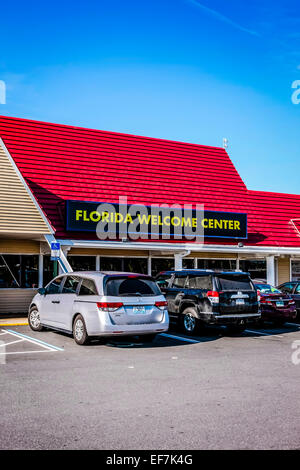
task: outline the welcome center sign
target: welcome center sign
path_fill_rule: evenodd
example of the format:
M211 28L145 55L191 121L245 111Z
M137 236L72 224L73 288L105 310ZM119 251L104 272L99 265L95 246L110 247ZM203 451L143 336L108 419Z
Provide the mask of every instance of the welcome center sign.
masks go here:
M81 232L96 232L100 238L116 239L121 238L160 238L189 239L200 237L230 238L243 239L247 238L247 213L238 213L202 210L198 207L185 206L181 207L176 205L147 206L138 204L121 204L102 202L76 201L69 200L66 203L66 230Z

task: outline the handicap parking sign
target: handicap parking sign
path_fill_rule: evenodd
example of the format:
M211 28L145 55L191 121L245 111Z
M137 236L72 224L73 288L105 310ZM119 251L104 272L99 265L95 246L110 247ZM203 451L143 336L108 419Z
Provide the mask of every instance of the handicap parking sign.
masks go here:
M60 249L61 247L59 242L52 242L51 245L51 260L58 260L60 255Z

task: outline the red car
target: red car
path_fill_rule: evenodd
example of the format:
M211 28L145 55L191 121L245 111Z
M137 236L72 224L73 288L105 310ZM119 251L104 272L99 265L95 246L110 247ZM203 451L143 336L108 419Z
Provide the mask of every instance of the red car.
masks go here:
M261 313L261 321L271 321L280 326L286 322L295 319L297 315L296 305L294 301L291 296L270 285L270 284L253 281L258 293L260 297Z

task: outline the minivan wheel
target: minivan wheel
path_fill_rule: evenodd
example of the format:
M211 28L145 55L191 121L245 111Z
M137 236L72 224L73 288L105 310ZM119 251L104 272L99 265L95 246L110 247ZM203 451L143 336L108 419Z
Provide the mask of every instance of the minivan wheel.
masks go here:
M73 336L76 343L80 345L84 345L88 343L89 339L83 317L80 314L76 316L76 317L73 324Z
M181 325L183 330L185 334L189 335L193 335L194 334L198 331L199 327L199 321L196 315L196 311L194 308L190 307L184 310L182 314Z
M37 308L38 307L33 306L30 310L28 316L28 323L30 327L33 331L42 331L43 329L40 319L40 314Z

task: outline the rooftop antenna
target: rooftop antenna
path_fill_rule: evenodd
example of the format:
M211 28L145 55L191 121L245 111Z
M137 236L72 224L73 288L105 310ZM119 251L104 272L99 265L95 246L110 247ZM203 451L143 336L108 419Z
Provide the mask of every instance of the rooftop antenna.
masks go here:
M223 138L223 148L226 149L228 148L228 139L227 138Z

